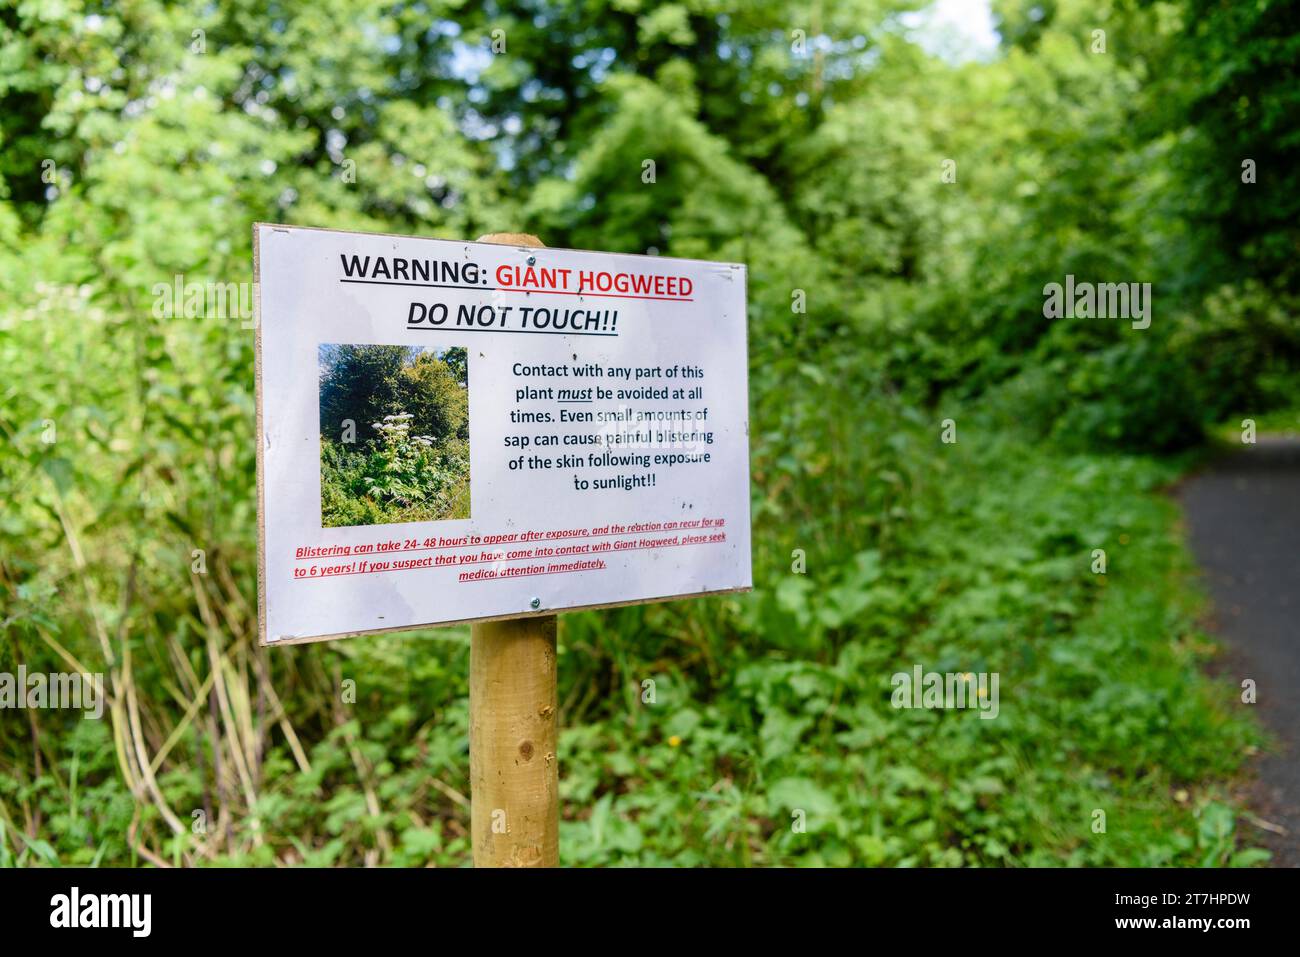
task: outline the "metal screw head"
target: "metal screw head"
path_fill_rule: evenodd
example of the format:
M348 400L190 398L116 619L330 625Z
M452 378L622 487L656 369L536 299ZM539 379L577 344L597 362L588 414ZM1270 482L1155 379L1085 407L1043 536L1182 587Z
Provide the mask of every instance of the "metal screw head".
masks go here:
M536 261L536 257L531 255L526 259L527 265L531 266L535 265Z
M540 598L535 597L531 599L530 604L531 608L536 609L540 608L541 603Z

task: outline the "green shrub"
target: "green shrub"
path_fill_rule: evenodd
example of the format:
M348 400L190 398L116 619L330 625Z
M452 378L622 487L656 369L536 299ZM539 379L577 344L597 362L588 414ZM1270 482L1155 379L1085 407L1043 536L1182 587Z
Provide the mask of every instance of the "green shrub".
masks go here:
M1171 346L1187 357L1194 371L1194 394L1204 422L1213 423L1237 413L1264 413L1296 403L1300 358L1300 301L1254 281L1224 287L1207 297L1199 307L1182 315Z
M435 440L431 437L410 435L409 416L398 412L373 425L379 438L356 451L347 451L340 445L323 438L321 448L321 485L322 521L325 527L469 518L469 443L463 439Z
M1203 418L1192 385L1192 373L1183 357L1173 353L1156 337L1144 337L1070 360L1057 361L1068 403L1053 427L1053 434L1069 447L1109 448L1128 451L1165 452L1185 448L1201 439Z

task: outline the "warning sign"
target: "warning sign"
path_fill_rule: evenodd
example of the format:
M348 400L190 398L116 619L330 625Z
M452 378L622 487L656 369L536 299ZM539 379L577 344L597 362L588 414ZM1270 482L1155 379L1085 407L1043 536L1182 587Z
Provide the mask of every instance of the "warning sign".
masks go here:
M364 234L259 224L254 233L259 306L257 368L260 619L263 642L274 643L695 595L751 587L749 506L745 267L737 264Z

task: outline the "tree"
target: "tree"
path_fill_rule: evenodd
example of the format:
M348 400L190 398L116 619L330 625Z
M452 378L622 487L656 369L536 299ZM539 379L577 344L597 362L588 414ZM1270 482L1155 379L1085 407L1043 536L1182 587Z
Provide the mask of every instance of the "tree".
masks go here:
M355 423L358 445L377 439L376 425L387 415L411 413L410 434L431 437L440 441L450 438L468 438L468 396L466 382L467 359L463 347L447 351L449 359L415 347L380 345L329 345L321 347L320 414L322 436L337 442L348 419Z
M320 426L322 436L338 442L347 421L354 422L358 444L371 441L377 437L374 427L386 415L396 412L400 378L404 366L414 351L408 347L379 345L338 345L322 347L322 364L320 390Z
M423 352L401 370L393 400L393 411L409 412L413 415L411 431L412 435L425 435L440 441L450 438L468 439L468 394L465 381L458 373L466 369L464 350L460 349L455 369L448 361L429 352Z
M1206 287L1240 277L1255 277L1292 293L1300 293L1300 264L1295 253L1300 246L1300 5L1291 0L1262 0L1250 3L1229 3L1218 0L1184 0L1182 33L1168 67L1185 80L1185 112L1174 118L1174 131L1187 134L1177 158L1187 178L1178 191L1187 201L1184 211L1199 227L1192 263L1211 263L1213 268L1198 270Z

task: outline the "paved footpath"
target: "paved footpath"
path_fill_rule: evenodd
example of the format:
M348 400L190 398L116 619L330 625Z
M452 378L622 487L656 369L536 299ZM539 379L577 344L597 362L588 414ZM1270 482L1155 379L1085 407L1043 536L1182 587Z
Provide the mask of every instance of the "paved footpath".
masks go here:
M1274 866L1300 866L1300 440L1260 437L1256 446L1246 446L1185 481L1178 492L1187 518L1192 549L1203 569L1214 606L1214 629L1229 647L1229 667L1238 684L1245 678L1255 679L1260 718L1280 742L1280 750L1258 759L1259 786L1254 799L1258 817L1287 829L1284 835L1248 827L1251 836L1274 851Z

